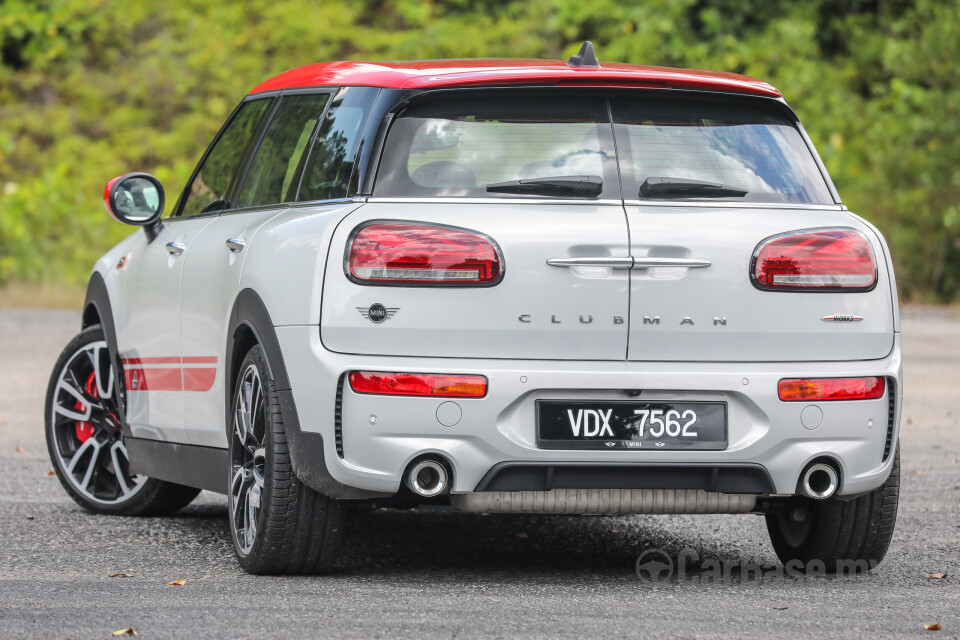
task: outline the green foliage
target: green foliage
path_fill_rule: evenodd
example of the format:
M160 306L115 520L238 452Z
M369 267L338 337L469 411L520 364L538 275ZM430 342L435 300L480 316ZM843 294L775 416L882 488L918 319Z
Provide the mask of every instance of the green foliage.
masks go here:
M594 40L600 60L704 68L750 74L778 85L804 121L848 206L879 226L891 245L902 294L909 299L960 300L960 114L960 0L647 0L641 4L611 0L445 0L333 0L313 3L302 0L167 0L159 4L111 0L3 0L0 9L0 283L50 280L80 286L96 257L130 230L109 221L99 202L105 180L132 169L152 172L165 183L172 203L210 139L239 99L258 83L285 69L316 61L340 59L413 59L455 57L567 57L586 39Z

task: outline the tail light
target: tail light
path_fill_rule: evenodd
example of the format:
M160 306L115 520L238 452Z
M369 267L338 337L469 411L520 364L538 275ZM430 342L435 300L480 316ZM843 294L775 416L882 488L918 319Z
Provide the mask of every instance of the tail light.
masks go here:
M450 375L372 372L356 371L350 373L349 379L352 390L357 393L369 394L447 397L482 397L486 394L487 382L486 377L471 375Z
M837 229L826 229L799 232L772 237L763 242L755 251L752 266L752 279L759 288L777 290L824 290L863 291L871 289L876 283L877 276L874 255L866 238L855 230Z
M793 379L786 379L779 382L779 398L783 401L818 401L875 399L883 396L885 389L885 380L881 377L866 377L862 378Z
M502 261L499 249L490 239L478 233L462 229L407 223L390 222L369 224L355 231L349 245L346 263L348 277L361 284L389 284L482 286L496 284L502 276Z

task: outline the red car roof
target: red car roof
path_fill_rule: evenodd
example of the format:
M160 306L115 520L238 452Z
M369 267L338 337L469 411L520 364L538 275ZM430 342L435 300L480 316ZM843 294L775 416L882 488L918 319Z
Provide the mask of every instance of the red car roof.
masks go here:
M308 65L284 72L256 86L251 93L299 87L352 85L410 89L420 89L459 86L521 84L534 84L676 88L726 91L780 97L781 93L770 84L742 75L721 72L611 63L602 63L600 67L571 67L565 61L471 59L398 62L332 62Z

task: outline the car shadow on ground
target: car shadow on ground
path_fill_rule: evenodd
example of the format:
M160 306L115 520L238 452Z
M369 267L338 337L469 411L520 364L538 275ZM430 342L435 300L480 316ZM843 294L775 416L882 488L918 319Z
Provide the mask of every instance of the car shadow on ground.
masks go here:
M486 515L427 509L407 510L383 509L349 513L344 544L335 576L441 574L448 572L460 578L470 574L501 579L506 575L565 575L573 578L598 575L636 577L638 558L646 551L659 550L676 559L684 550L691 550L701 558L713 558L729 564L744 560L738 545L697 516L687 520L693 527L680 525L675 516L579 516L494 514ZM182 534L208 538L213 534L230 548L226 505L205 504L188 507L175 516ZM753 544L746 553L767 564L777 560L766 545ZM723 518L747 518L751 516L723 516Z

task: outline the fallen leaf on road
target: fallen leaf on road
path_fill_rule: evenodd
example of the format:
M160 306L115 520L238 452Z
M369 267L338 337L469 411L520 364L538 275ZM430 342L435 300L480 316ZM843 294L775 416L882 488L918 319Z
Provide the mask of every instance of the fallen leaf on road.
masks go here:
M185 585L185 580L181 579L177 579L177 580L167 583L168 586L181 586Z
M615 529L611 529L610 532L615 534L622 533L622 530Z
M113 573L115 574L111 574L107 577L113 578L120 577L135 577L131 574L127 573Z
M0 420L0 427L3 427L7 425L7 422L4 420Z
M907 418L907 424L913 424L913 422L912 418Z
M57 473L53 470L49 470L47 474L49 476L55 476L56 474Z
M913 469L914 470L909 470L908 472L915 475L924 475L922 471Z
M528 538L528 534L526 533L518 533L517 536L518 538L522 538L523 539Z
M932 573L928 575L930 579L936 579L938 580L943 579L948 575L945 573Z
M125 635L130 636L137 636L138 634L132 627L118 630L111 633L111 636L121 636Z
M942 629L940 623L934 623L932 624L925 624L924 626L926 630L934 631L938 631Z
M16 453L26 453L26 449L22 447L16 447Z

